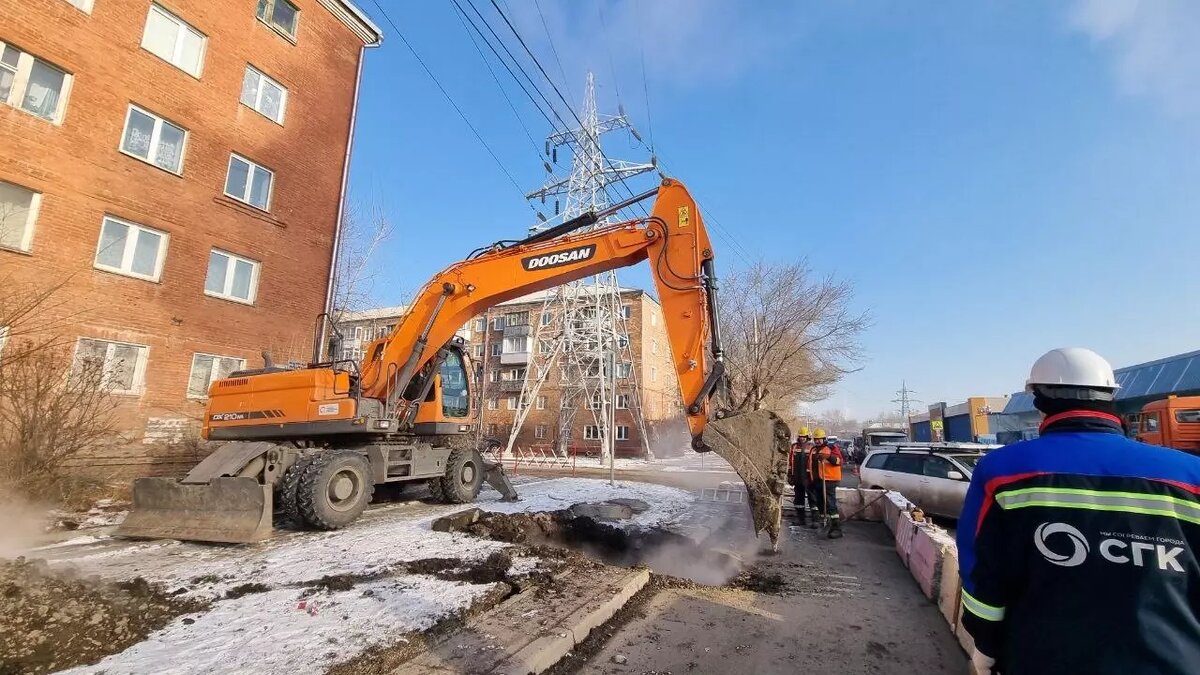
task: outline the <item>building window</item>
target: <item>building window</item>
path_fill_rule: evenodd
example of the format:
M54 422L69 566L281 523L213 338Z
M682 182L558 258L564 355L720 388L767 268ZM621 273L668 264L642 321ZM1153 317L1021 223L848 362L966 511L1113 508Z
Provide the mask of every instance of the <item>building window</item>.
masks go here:
M193 357L187 393L188 398L206 398L210 386L214 381L228 377L231 373L245 368L245 359L197 353Z
M70 75L45 61L0 41L0 101L55 123L61 123L72 79Z
M141 45L143 48L195 77L199 77L202 69L206 43L206 37L181 19L156 4L151 4Z
M593 425L586 425L584 428L584 440L600 440L600 430L599 426Z
M484 347L481 343L473 346L473 354L475 358L482 359L484 355Z
M616 405L617 409L623 409L621 410L629 409L629 394L618 394L616 398Z
M509 396L511 397L507 397L506 404L507 410L516 410L517 406L517 397Z
M505 327L505 316L498 316L493 318L493 330L503 330Z
M629 338L624 335L620 335L617 339L617 344L619 348L624 348L628 347L629 343Z
M67 0L67 2L85 13L90 14L93 8L94 0Z
M658 322L657 319L658 317L657 313L652 311L650 315L651 326L657 326Z
M622 304L621 310L621 314L624 319L630 319L632 316L632 305L628 304Z
M496 383L501 382L501 375L499 369L494 369L490 371L490 376L489 378L491 382Z
M527 372L527 368L514 368L503 371L502 378L506 381L524 381Z
M233 198L265 211L269 210L273 181L273 172L245 158L235 154L231 154L225 188L225 194Z
M96 268L157 282L160 278L170 236L163 232L112 217L107 215L103 220L101 231L94 262Z
M617 374L618 379L627 379L631 376L632 368L632 364L630 363L624 362L618 365Z
M205 293L212 296L252 305L256 297L260 263L223 251L213 249L210 254L210 258L205 286Z
M552 320L552 316L551 312L542 312L540 319L540 326L549 326Z
M41 194L16 185L0 181L0 247L24 251L30 251L33 232L41 200Z
M120 150L124 153L173 173L181 174L187 137L187 130L135 105L130 105L125 123Z
M487 410L498 410L498 400L495 398L489 398L487 401Z
M593 395L590 399L588 407L593 410L599 410L602 406L602 399L599 393Z
M546 408L547 401L547 397L543 395L539 395L536 399L536 409L541 410Z
M296 36L299 12L298 8L287 0L258 0L256 15L261 21L294 40Z
M240 102L279 124L283 124L288 90L279 83L252 66L247 65L242 87Z
M625 425L618 425L616 428L616 440L621 441L625 441L629 440L629 427Z
M529 324L529 311L524 312L510 313L504 316L505 326L524 326Z
M654 356L658 354L658 345L657 340L651 339L651 352Z
M511 354L516 353L528 353L530 344L530 336L510 336L503 339L503 353Z
M93 367L102 370L103 386L107 391L117 394L139 394L143 392L148 346L84 338L79 338L76 348L74 367L76 374L86 367Z
M545 425L539 424L535 426L535 439L545 439L547 430Z
M498 341L492 343L491 348L491 356L496 357L500 356L503 348L502 342Z
M475 332L481 332L485 331L487 326L487 322L486 318L476 318L475 321Z
M650 380L653 382L657 382L657 369L655 366L651 366L650 371Z

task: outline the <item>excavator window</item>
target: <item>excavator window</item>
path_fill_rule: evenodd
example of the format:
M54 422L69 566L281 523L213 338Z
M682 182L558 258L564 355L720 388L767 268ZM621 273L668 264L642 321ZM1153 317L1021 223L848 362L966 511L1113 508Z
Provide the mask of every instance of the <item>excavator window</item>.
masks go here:
M443 416L451 418L463 418L469 416L469 387L465 363L459 351L452 348L442 364L439 371L441 384L443 407Z

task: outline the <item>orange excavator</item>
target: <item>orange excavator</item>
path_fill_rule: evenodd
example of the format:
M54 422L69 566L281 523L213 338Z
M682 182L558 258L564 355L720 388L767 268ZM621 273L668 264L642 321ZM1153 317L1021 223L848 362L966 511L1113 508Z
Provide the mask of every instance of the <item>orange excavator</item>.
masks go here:
M757 532L766 529L774 542L779 532L779 499L784 488L789 431L772 413L727 414L715 403L724 399L725 376L713 250L697 206L682 183L666 178L658 188L596 213L588 213L517 242L502 242L480 249L437 274L422 288L392 333L367 345L362 361L321 361L319 346L307 368L283 369L267 363L260 369L239 371L212 383L202 431L207 440L225 442L181 479L145 478L134 481L133 508L117 535L239 543L270 537L274 517L317 529L337 529L352 523L370 502L376 484L427 480L435 496L451 504L474 501L485 479L510 500L517 495L498 465L488 462L466 441L472 429L470 359L457 330L486 308L531 293L646 260L651 265L695 450L716 452L730 461L748 486ZM656 197L649 217L586 230L626 207Z

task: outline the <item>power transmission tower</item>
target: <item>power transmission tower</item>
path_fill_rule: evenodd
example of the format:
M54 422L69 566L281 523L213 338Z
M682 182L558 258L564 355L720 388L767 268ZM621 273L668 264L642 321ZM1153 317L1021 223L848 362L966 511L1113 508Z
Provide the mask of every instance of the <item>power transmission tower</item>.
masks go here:
M917 392L907 388L906 381L902 379L902 388L896 392L897 398L891 401L899 405L899 411L903 421L907 425L909 418L911 406L923 402L911 396Z
M555 387L547 382L553 366L558 365L560 401L555 450L560 456L568 451L576 413L584 404L592 414L597 437L584 440L600 440L602 458L611 456L615 447L615 414L621 394L635 421L645 454L651 456L639 392L616 272L596 275L590 282L578 281L559 287L547 294L540 316L530 322L534 325L530 358L507 448L510 452L521 429L543 386ZM598 114L593 74L588 72L579 127L551 134L546 141L546 154L555 162L559 147L567 146L573 150L570 176L560 179L552 175L542 187L527 194L525 198L543 203L553 198L555 213L531 229L535 233L590 211L599 211L610 204L608 188L614 184L655 169L655 163L641 164L606 159L599 141L604 134L625 129L637 134L623 112L615 116ZM581 232L601 228L611 223L611 217ZM560 208L560 197L566 204Z

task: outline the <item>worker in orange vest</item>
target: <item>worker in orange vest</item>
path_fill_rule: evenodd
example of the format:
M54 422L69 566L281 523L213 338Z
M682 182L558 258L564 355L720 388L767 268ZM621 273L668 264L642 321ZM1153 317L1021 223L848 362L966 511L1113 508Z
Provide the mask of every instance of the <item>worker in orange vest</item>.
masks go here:
M809 481L807 465L808 461L808 453L812 447L812 443L808 427L801 427L795 441L792 445L792 451L789 455L789 473L790 481L794 488L794 507L797 519L802 525L806 522L807 511L813 507L808 502Z
M838 511L836 489L840 482L844 458L839 448L835 445L828 445L825 430L817 428L813 434L814 447L812 451L812 472L817 486L815 492L829 525L828 537L832 539L841 538L843 534L840 525L840 517Z

